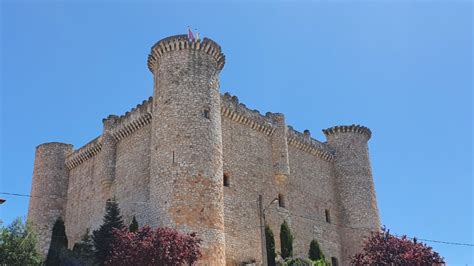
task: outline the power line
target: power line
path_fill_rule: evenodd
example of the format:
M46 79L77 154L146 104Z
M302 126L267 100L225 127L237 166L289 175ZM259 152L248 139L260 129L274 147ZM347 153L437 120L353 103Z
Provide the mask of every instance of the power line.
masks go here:
M325 220L321 219L317 219L301 215L288 211L283 211L277 210L278 214L279 213L289 214L290 216L297 217L313 221L313 222L324 223L328 225L342 227L357 230L369 231L373 231L373 228L363 227L353 227L332 222L330 223ZM1 195L4 195L20 197L26 197L31 198L35 197L39 198L60 199L83 202L86 201L94 201L104 203L104 200L82 199L70 199L65 197L61 197L56 195L34 195L24 194L5 192L0 192ZM420 238L415 237L405 237L422 241L442 244L462 246L474 247L474 244L468 243L453 242L437 240ZM150 202L144 201L115 201L121 204L150 204ZM258 203L258 200L253 200L249 201L232 201L232 204L252 203ZM189 203L185 205L190 205L201 204L197 203L191 204ZM226 204L230 203L227 200L225 203ZM397 237L401 237L401 236L393 234Z

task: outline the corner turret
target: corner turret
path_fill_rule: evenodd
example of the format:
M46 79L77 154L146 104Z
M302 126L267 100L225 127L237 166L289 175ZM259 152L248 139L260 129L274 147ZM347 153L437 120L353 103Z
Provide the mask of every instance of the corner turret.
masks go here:
M73 151L73 145L56 142L51 142L42 144L36 147L35 159L32 182L32 187L28 215L28 222L30 222L38 236L38 249L41 255L45 257L48 251L50 245L52 228L57 218L61 217L64 219L67 197L67 193L69 181L69 171L65 164L66 156Z
M342 265L349 265L351 256L360 251L365 237L369 235L371 231L376 231L380 229L380 219L376 201L376 197L370 162L368 148L368 141L372 134L369 128L357 125L352 125L348 126L338 126L322 130L326 137L328 146L335 152L335 168L337 184L337 188L339 192L342 210L341 241L344 248ZM358 246L353 243L360 243Z

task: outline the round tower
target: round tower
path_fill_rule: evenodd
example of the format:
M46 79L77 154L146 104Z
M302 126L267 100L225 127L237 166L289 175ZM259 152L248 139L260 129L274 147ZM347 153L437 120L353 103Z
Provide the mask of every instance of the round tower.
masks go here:
M28 214L28 222L30 222L38 236L38 249L43 256L47 255L51 239L52 228L56 220L60 217L64 218L68 185L69 181L69 173L65 163L66 156L73 150L73 146L69 144L54 142L38 145L36 149L32 183L31 195Z
M201 239L203 256L199 262L208 265L225 265L225 252L223 202L223 180L222 142L219 83L219 74L224 65L224 57L218 44L209 39L189 41L186 34L164 38L153 46L148 61L148 66L154 77L154 86L150 174L151 225L156 225L173 227L186 232L196 232Z
M369 235L371 231L376 231L380 229L380 222L368 150L368 141L371 136L371 132L368 128L357 125L349 126L338 126L323 130L327 140L328 145L335 151L335 169L337 182L337 190L339 195L342 213L341 230L341 237L343 252L342 265L349 265L351 256L360 251L365 237Z

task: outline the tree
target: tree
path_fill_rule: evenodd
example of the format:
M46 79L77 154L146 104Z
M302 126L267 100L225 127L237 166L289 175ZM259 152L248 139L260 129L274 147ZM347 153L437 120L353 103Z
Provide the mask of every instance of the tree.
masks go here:
M132 232L137 232L139 228L139 227L138 223L135 216L135 214L132 219L132 221L130 225L129 226L129 231Z
M113 229L123 229L124 225L118 204L114 198L106 202L106 212L104 216L103 223L98 230L93 231L93 235L92 237L94 245L95 251L95 255L96 259L99 264L103 264L111 249L111 245L113 240Z
M275 244L274 235L271 229L268 225L265 225L265 232L266 246L267 260L268 266L274 266L276 265L275 256L276 258L275 248Z
M64 222L60 216L54 224L52 230L50 247L48 252L47 257L45 262L46 266L53 266L60 265L60 254L62 249L65 248L67 249L68 243L67 237L66 235Z
M106 261L106 265L116 265L118 266L125 265L185 265L183 264L191 265L198 260L201 255L199 248L201 241L194 233L188 234L184 234L169 228L158 228L155 230L148 226L144 226L136 232L132 232L125 230L114 229L114 240L111 252Z
M84 257L92 257L94 253L94 244L89 232L89 228L87 228L85 233L82 237L80 241L80 242L74 244L73 248L73 252L79 256Z
M282 258L285 259L293 256L293 242L294 238L289 227L289 226L286 221L284 221L281 226L280 233L281 253Z
M17 218L7 227L2 227L0 230L0 265L38 265L41 261L41 255L36 251L37 238L30 225L24 224L21 218Z
M430 247L423 243L419 243L416 238L412 240L407 238L406 236L398 237L391 235L389 231L383 227L381 232L375 232L365 241L363 251L357 254L352 257L352 264L357 265L444 265L444 259Z
M318 242L314 239L310 242L310 247L308 255L309 259L316 261L323 259L324 261L324 255L321 250Z

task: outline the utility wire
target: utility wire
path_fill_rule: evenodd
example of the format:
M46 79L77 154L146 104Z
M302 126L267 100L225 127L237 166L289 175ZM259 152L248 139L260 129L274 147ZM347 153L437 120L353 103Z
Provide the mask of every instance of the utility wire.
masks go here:
M313 218L306 216L297 214L293 212L286 210L285 211L277 210L278 214L287 214L291 216L306 219L314 222L323 223L328 225L342 227L351 229L355 230L372 231L374 228L362 227L353 227L332 222L327 222L326 220ZM40 198L61 199L84 202L85 201L94 201L104 203L104 201L100 200L96 200L90 199L86 200L80 199L69 199L65 197L61 197L56 195L44 195L42 196L38 195L34 195L14 193L4 192L0 192L0 195L4 195L20 197L26 197L31 198L35 197ZM406 236L407 238L420 240L421 241L436 243L452 245L463 246L474 247L474 244L468 243L453 242L437 240L430 239L426 239L414 237L410 237ZM144 201L116 201L122 204L150 204L150 202ZM258 203L258 200L252 200L250 201L232 201L232 203L240 204L245 203ZM194 205L198 203L188 204L186 205ZM225 203L226 204L230 203L227 200ZM399 235L395 235L393 236L400 237Z

